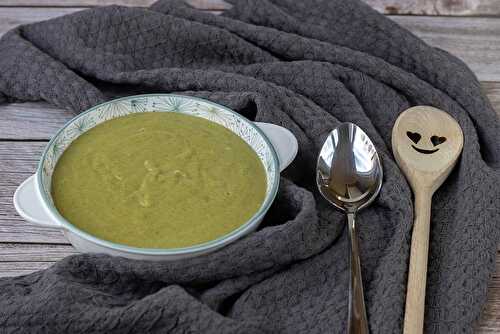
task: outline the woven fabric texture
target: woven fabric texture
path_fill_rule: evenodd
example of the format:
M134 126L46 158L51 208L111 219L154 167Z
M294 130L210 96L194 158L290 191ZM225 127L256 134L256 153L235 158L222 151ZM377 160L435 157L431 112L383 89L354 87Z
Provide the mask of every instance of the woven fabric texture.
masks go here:
M412 105L431 105L449 112L460 124L465 136L464 150L458 165L433 199L425 325L426 333L471 333L486 300L488 283L495 266L495 255L499 237L500 177L500 127L496 114L481 91L479 82L463 62L443 51L430 46L358 0L231 0L233 7L220 16L197 10L179 1L159 1L150 8L107 7L92 9L38 23L21 26L5 34L0 41L0 102L44 100L77 113L108 99L110 90L116 94L174 92L202 97L227 106L252 119L279 124L291 130L299 140L299 152L295 161L282 176L279 195L258 231L210 255L174 262L145 262L87 254L71 256L45 270L21 277L0 279L0 332L33 333L345 333L347 317L348 258L344 215L327 204L316 190L314 174L317 155L324 139L341 121L358 123L372 139L380 154L384 170L384 185L375 202L358 216L362 271L371 333L400 333L402 329L410 239L413 219L412 192L391 155L391 131L398 114Z

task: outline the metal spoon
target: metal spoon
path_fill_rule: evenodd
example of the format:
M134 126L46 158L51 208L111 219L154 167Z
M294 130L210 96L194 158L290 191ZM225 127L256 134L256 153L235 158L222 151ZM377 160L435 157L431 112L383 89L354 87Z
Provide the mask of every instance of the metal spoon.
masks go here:
M371 141L361 128L351 123L343 123L328 135L319 155L317 165L317 183L320 193L332 204L347 213L350 250L350 265L351 271L350 276L349 297L348 334L362 334L369 333L363 291L355 218L357 211L371 203L377 195L381 187L383 173L379 158L375 148Z

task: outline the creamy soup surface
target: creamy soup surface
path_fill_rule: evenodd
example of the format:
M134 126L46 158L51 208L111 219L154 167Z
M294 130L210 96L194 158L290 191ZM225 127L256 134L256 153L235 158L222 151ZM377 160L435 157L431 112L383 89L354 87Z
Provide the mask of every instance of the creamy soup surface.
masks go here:
M266 175L261 161L249 145L231 131L217 124L204 119L179 113L163 112L147 112L131 114L102 123L78 137L66 150L57 163L52 179L52 194L55 204L61 215L78 228L102 239L131 246L145 248L174 248L191 246L219 238L242 225L257 212L265 197L266 187Z

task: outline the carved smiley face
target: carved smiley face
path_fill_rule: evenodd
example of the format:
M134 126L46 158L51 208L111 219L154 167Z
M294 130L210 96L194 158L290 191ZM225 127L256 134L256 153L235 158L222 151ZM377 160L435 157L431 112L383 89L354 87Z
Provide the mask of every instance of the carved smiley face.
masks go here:
M416 151L423 154L431 154L436 152L440 149L437 146L445 142L446 141L446 137L442 136L432 135L429 139L432 144L434 148L430 149L422 148L415 146L421 141L422 137L418 132L414 132L408 131L406 133L408 137L414 144L410 146Z
M417 169L421 171L432 171L439 170L446 167L450 159L461 151L463 143L463 134L456 120L447 113L441 110L427 106L416 106L408 109L401 113L394 126L392 138L393 150L398 161L405 161L407 168Z

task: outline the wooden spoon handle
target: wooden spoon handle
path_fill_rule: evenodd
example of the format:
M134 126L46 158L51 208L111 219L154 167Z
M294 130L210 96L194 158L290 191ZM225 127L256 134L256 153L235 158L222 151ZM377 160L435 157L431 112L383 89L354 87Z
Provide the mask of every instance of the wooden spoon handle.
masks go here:
M404 334L419 334L423 333L425 306L425 297L429 239L431 204L432 193L421 191L415 194L415 218L412 235L411 249L407 288L404 324Z

